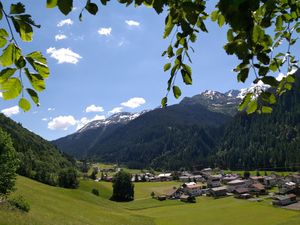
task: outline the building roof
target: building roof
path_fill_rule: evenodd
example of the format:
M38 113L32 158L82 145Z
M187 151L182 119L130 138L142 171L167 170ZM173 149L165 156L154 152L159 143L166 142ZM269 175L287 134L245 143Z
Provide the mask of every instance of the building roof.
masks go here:
M166 173L162 174L159 174L158 177L170 177L171 175L171 173Z
M243 180L238 179L228 182L228 185L235 185L239 184L243 184L246 182Z
M252 187L258 190L265 190L265 186L259 183L254 183L256 184L252 184Z
M211 188L211 190L215 192L219 191L223 191L226 190L227 191L226 187L214 187L216 188Z
M238 188L234 191L239 194L244 194L249 192L249 189L247 188Z
M255 180L264 179L264 177L262 176L251 176L250 179Z
M194 184L196 185L187 185L186 188L191 189L201 189L202 187L202 185L198 184Z
M179 190L177 189L172 188L171 190L167 191L166 196L171 196L177 192Z

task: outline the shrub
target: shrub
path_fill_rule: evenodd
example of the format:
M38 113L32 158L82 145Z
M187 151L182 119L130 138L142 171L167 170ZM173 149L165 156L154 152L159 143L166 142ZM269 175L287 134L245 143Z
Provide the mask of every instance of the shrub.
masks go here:
M19 209L25 212L29 212L30 211L30 207L29 203L25 200L23 196L17 196L15 197L14 197L8 200L8 201L10 205Z
M93 192L91 193L97 196L99 196L99 190L95 188L93 188L91 192Z

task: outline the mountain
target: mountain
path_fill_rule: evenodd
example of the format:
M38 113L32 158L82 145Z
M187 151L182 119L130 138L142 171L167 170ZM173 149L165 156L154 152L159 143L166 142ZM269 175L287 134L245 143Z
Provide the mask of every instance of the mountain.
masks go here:
M293 89L279 97L277 104L273 108L272 114L261 114L247 115L244 113L239 113L228 125L218 148L217 154L218 164L225 168L238 169L249 169L290 170L299 169L300 165L300 79L299 71L296 75L297 79Z
M83 158L87 157L93 160L99 160L107 162L117 162L126 164L130 166L142 168L148 166L159 168L168 168L182 166L190 166L192 161L196 163L205 163L206 156L217 144L222 132L220 127L230 120L231 116L226 114L212 111L206 105L189 101L184 101L179 104L174 105L164 108L160 108L137 115L133 115L128 113L114 115L106 120L100 121L95 121L87 125L77 132L73 134L52 142L62 150L71 154L78 158ZM124 121L119 118L125 115L129 119Z
M61 152L50 143L39 136L22 127L21 123L17 123L0 113L0 126L5 132L9 133L12 139L14 147L18 154L20 161L20 165L18 170L18 174L34 179L47 184L53 185L57 185L57 176L61 169L69 167L73 167L75 163L71 157Z
M181 102L181 104L188 105L194 104L198 104L202 105L206 107L210 110L214 112L217 112L226 114L232 116L236 114L237 112L237 108L236 106L240 103L241 99L241 98L238 97L240 93L240 91L236 90L231 90L225 93L217 92L219 91L206 90L200 94L192 97L185 97Z
M139 113L131 113L125 112L117 113L104 120L98 120L90 122L73 134L67 136L53 141L53 144L57 146L65 152L74 156L78 158L84 158L87 156L88 152L96 143L104 140L115 131L141 115L148 111L143 111Z

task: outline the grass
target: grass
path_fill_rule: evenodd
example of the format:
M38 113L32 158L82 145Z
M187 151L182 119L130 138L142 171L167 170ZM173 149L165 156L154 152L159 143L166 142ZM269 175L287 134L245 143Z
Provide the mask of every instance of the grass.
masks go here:
M197 198L197 203L193 204L186 204L176 200L158 201L150 197L150 192L162 193L180 184L175 182L141 183L135 183L135 200L127 203L116 203L108 200L112 192L111 183L81 180L80 188L76 190L71 190L48 186L23 177L18 177L17 182L17 190L14 195L22 194L30 204L32 210L28 213L22 213L16 210L9 209L4 205L0 206L0 225L97 225L187 225L286 225L300 225L300 212L276 208L270 205L270 201L266 201L259 203L235 199L230 197L216 200L206 197L201 197ZM99 198L91 193L92 188L97 188L100 192Z

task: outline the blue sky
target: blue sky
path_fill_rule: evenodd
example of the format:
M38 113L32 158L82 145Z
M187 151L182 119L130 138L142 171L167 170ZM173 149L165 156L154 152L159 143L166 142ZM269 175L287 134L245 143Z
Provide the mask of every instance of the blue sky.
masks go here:
M161 57L161 53L165 50L171 40L162 40L165 15L157 15L153 9L143 7L137 8L124 6L117 3L110 3L105 7L100 8L97 16L92 16L85 12L83 16L83 22L79 21L78 16L83 6L80 1L75 1L75 8L70 15L64 16L56 9L45 9L45 1L25 1L27 12L31 13L35 21L43 27L35 30L33 43L20 43L22 50L28 53L35 50L40 50L47 58L51 71L46 90L40 94L41 107L33 106L30 112L24 113L16 107L18 100L6 101L0 100L0 111L4 112L16 121L22 123L23 126L49 140L58 138L74 132L81 126L94 119L101 119L106 118L114 112L125 111L134 112L146 109L152 109L160 105L160 100L165 94L169 74L163 72L163 65L169 61L165 58ZM235 74L231 71L237 63L234 57L226 55L222 47L226 41L226 29L221 29L215 24L208 21L207 25L209 33L199 35L198 40L193 46L196 51L192 56L193 86L184 86L179 78L176 83L182 88L182 97L178 100L170 96L169 104L177 104L184 96L193 96L207 89L224 92L230 89L239 89L248 85L237 83ZM3 19L1 23L5 26Z

